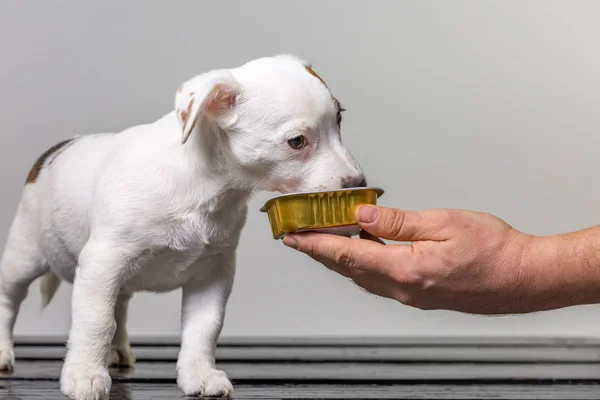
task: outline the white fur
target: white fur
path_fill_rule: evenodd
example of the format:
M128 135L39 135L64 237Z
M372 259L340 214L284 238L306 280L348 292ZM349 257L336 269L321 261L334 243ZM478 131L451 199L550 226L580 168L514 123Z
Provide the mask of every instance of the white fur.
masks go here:
M235 252L246 217L248 199L256 189L284 192L341 188L343 179L362 177L362 172L341 142L334 99L324 84L306 71L304 63L290 55L258 59L235 69L210 71L185 82L176 95L175 110L153 123L136 126L117 134L98 134L79 137L49 158L35 182L26 185L8 237L0 268L0 369L11 369L14 362L12 331L17 312L31 282L44 275L42 287L44 302L49 302L60 281L73 282L72 321L60 390L74 400L107 399L111 383L108 364L133 364L125 325L128 301L135 291L166 292L182 287L182 345L177 365L178 383L185 394L228 395L234 390L226 375L215 368L215 346L220 333L236 269ZM303 149L293 150L286 141L300 134L305 135L309 143ZM181 117L190 107L189 119Z

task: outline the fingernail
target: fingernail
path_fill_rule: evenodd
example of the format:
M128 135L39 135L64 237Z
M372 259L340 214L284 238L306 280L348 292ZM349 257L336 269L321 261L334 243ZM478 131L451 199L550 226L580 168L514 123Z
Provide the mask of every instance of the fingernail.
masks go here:
M298 249L298 243L295 237L288 235L286 235L283 239L283 244L287 246L294 249Z
M357 218L358 222L365 223L371 223L376 221L378 217L378 209L372 206L364 205L358 208L357 213Z

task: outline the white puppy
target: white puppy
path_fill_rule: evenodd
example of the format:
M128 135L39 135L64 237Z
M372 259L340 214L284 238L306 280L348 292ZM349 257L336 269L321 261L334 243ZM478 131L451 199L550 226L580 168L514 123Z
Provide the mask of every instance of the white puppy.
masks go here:
M67 353L61 377L61 391L75 400L106 399L111 385L108 364L132 365L133 361L125 326L128 302L135 291L165 292L182 288L182 333L176 381L186 395L229 395L233 389L226 375L215 368L215 351L235 273L235 252L247 212L247 201L255 190L290 192L366 186L364 175L340 140L341 107L322 80L307 64L289 55L254 60L236 69L207 71L184 83L176 93L175 110L153 123L133 127L117 134L95 134L66 140L45 153L34 166L27 179L0 266L0 369L11 369L14 363L12 332L18 310L30 284L42 275L42 295L47 305L62 279L73 283L72 320Z

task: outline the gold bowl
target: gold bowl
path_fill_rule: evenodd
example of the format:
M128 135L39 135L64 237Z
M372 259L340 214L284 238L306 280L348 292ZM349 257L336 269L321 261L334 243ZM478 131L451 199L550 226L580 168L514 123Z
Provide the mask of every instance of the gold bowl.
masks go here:
M273 198L267 201L260 211L267 213L274 239L281 239L288 233L313 231L346 236L352 236L361 232L355 218L355 213L358 206L366 204L377 205L377 200L384 192L381 188L366 187L364 188L354 188L325 191L287 194Z

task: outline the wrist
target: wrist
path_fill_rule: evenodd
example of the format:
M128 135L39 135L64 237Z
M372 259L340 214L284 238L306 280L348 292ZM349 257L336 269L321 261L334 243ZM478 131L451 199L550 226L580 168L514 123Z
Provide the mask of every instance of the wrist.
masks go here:
M522 265L519 267L532 273L533 292L539 300L537 305L540 310L547 310L585 304L594 304L600 302L600 231L586 230L572 233L548 236L537 236L531 237L529 245L522 259Z

